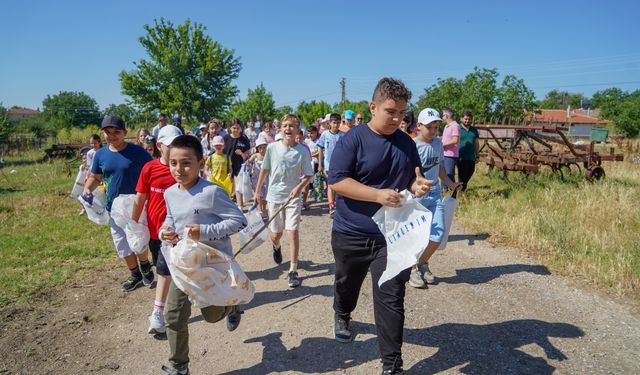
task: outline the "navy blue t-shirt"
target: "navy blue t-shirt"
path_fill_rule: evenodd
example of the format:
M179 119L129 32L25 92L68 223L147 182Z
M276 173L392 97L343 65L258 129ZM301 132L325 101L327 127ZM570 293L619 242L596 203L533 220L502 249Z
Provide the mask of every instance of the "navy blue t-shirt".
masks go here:
M405 133L399 130L388 136L384 136L377 134L370 129L368 125L354 127L342 137L335 147L331 159L331 167L328 178L329 184L335 184L347 178L351 178L365 185L379 189L384 189L388 188L402 191L409 188L415 177L415 167L421 167L419 155L414 141ZM333 230L346 234L376 237L384 237L372 219L374 215L382 205L375 203L356 200L338 195L336 202L336 212L333 223Z
M118 152L111 151L107 145L96 152L93 163L91 172L95 174L101 174L103 181L107 189L106 191L107 201L106 209L110 211L114 199L121 194L136 194L136 187L140 173L144 164L153 159L149 153L141 147L137 145L128 143L124 149Z

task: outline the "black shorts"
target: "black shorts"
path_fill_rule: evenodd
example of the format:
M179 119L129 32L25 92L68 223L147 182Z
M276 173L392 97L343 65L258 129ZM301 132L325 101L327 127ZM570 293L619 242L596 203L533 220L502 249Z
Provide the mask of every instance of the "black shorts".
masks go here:
M156 268L156 274L163 276L171 276L169 269L161 250L160 251L161 245L161 240L150 239L149 244L149 248L151 252L153 260L153 264Z

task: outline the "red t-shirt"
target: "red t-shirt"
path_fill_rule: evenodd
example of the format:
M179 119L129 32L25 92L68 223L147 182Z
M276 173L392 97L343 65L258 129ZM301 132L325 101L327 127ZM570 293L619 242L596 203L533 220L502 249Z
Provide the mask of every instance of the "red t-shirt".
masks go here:
M161 163L159 159L155 159L145 164L141 172L136 188L136 192L147 194L148 199L147 206L147 211L148 225L151 239L158 239L158 232L166 217L166 205L164 199L164 194L165 190L176 183L175 179L171 176L169 166Z

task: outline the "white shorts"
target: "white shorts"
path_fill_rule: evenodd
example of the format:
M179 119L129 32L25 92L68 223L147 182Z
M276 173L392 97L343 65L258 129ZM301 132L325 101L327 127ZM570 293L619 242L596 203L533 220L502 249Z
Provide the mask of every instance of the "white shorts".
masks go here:
M273 219L269 225L269 229L274 233L281 233L285 230L298 230L300 222L301 210L302 206L300 197L290 200L290 203ZM267 202L267 207L270 217L272 217L274 213L280 209L284 203L279 203Z
M133 254L133 252L129 246L124 229L118 226L112 218L109 219L109 224L113 242L116 248L119 257L123 258L129 255Z

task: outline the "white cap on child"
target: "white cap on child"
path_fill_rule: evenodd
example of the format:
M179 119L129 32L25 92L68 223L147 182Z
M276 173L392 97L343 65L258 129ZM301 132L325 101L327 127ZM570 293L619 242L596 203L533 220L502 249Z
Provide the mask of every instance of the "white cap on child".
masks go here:
M166 125L160 129L158 133L158 142L159 142L167 146L169 146L175 138L183 134L181 130L177 127L172 125Z

